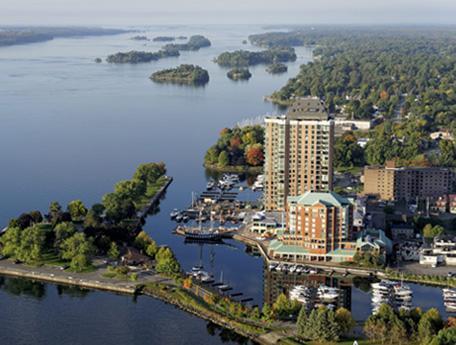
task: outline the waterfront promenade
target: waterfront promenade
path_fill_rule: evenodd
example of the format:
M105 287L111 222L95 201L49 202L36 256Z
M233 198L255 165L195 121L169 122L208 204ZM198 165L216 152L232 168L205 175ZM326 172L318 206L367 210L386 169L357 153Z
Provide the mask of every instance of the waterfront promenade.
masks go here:
M134 281L125 280L105 277L104 274L108 272L106 264L101 260L94 260L94 271L79 273L63 270L61 266L44 265L42 266L30 266L22 264L16 264L11 260L0 260L0 275L29 279L39 281L75 286L83 288L108 291L125 294L137 294L137 286L150 283L162 283L170 280L163 277L150 270L138 270L138 279Z

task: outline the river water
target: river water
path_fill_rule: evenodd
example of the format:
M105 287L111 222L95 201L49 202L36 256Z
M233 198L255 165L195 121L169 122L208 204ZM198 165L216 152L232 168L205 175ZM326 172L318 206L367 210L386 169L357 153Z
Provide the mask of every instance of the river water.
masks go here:
M160 206L161 212L149 218L145 228L159 243L170 245L186 270L198 262L201 254L206 269L218 276L223 272L224 277L236 290L253 299L252 303L260 305L286 287L286 283L265 273L262 259L250 253L243 245L233 242L216 246L187 245L171 232L175 225L168 219L171 209L185 207L191 202L191 191L200 191L205 187L207 175L202 166L205 150L215 142L221 129L251 118L281 111L263 99L298 73L299 65L312 60L311 50L304 48L297 49L298 61L288 64L289 72L279 76L266 73L265 66L251 67L253 77L247 82L233 82L226 77L226 71L211 61L222 51L240 49L259 49L242 43L249 34L264 31L259 26L163 26L142 28L147 36L204 34L212 41L212 47L193 52L182 52L181 56L147 64L125 65L96 64L93 59L120 51L135 50L156 51L162 43L134 41L129 38L136 34L72 39L58 39L43 43L0 48L0 225L5 225L10 218L32 209L46 210L51 201L57 200L63 204L79 198L89 205L96 202L120 180L130 177L139 163L151 161L166 161L169 175L175 178ZM0 289L0 343L11 344L214 344L233 341L228 333L216 330L202 321L161 302L142 297L134 301L129 297L97 292L81 293L74 290L64 291L56 286L37 284L30 287L22 281L6 280ZM182 63L197 64L209 71L211 81L204 87L187 87L156 84L147 79L154 71L175 66ZM370 295L361 288L353 287L348 291L350 304L356 318L362 321L370 312ZM442 307L440 289L414 285L416 305Z

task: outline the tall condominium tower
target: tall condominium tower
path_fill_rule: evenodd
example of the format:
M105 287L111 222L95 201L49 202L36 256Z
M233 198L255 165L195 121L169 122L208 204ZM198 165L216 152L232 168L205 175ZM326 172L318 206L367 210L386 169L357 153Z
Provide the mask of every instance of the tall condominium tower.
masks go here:
M285 115L265 118L265 163L264 167L265 179L264 204L266 210L285 210L287 196L301 195L308 191L331 191L333 186L333 158L334 122L330 118L324 104L319 98L314 97L298 98Z

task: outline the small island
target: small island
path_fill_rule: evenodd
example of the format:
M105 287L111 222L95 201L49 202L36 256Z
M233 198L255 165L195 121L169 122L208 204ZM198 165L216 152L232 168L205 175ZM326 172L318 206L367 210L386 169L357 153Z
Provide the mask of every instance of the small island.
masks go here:
M226 67L240 67L251 66L261 64L270 64L284 62L295 61L297 58L294 48L288 47L280 47L278 48L272 48L267 50L255 52L243 50L240 50L232 52L225 52L219 55L214 61L221 66Z
M238 81L239 80L248 80L250 79L252 75L249 70L250 69L244 68L233 68L235 69L231 69L227 74L227 77L232 80Z
M171 83L187 85L196 85L198 86L206 84L209 80L209 75L207 71L202 68L198 66L192 65L184 64L175 68L167 69L153 73L150 77L150 79L156 82L163 83Z
M152 39L154 40L152 41L157 42L170 42L175 41L176 38L171 36L158 36Z
M187 43L179 44L169 44L164 47L164 49L169 49L181 51L195 51L200 49L201 48L212 46L210 40L205 37L201 35L193 35L195 36L191 36Z
M170 49L164 49L157 52L134 51L124 52L119 52L115 54L109 55L106 60L109 63L121 64L130 63L130 64L145 63L159 60L163 58L172 57L177 57L181 54L176 50Z
M131 40L142 41L149 41L148 37L146 36L140 35L139 35L132 37Z
M224 128L221 132L216 144L209 148L206 153L204 160L204 166L209 169L217 171L230 172L246 172L259 173L263 170L264 154L263 146L264 140L264 128L259 125L229 128Z
M288 71L288 67L284 64L280 63L275 63L268 66L267 65L266 71L271 74L280 74L285 73Z
M95 60L95 63L102 63L102 59L100 58L95 58L94 62Z

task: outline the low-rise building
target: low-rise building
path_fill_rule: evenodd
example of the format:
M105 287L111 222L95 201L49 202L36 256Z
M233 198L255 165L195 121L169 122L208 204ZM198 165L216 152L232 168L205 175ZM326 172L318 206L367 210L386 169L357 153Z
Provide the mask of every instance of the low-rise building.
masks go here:
M275 234L277 230L281 228L279 224L275 219L271 218L263 218L265 219L257 220L253 220L251 225L250 227L250 231L261 235L266 233Z
M392 251L392 241L388 238L383 230L379 229L365 229L359 233L356 243L356 252L361 254L362 253L370 252L383 258L383 261L385 261L387 255L391 255Z
M421 250L420 257L420 264L425 264L436 265L441 264L452 265L450 266L456 265L456 237L452 236L442 235L436 237L433 242L430 248L425 248Z

